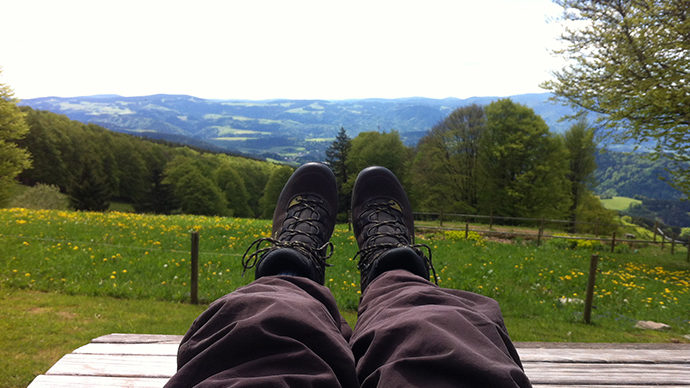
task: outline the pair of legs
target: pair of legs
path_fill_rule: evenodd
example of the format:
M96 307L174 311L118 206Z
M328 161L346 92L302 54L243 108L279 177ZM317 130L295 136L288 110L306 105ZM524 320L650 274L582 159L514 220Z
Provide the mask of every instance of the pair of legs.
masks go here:
M167 386L298 386L349 387L368 386L501 387L530 386L504 325L498 304L490 298L458 290L443 289L428 281L431 261L413 241L413 222L409 201L397 178L385 168L374 167L363 170L358 177L353 192L353 225L359 248L362 294L354 333L340 315L330 290L323 285L326 261L332 251L329 239L333 230L336 207L335 179L327 166L311 163L298 168L285 186L279 198L273 220L273 237L256 241L256 251L242 260L246 268L256 267L255 281L217 300L197 318L183 339L178 352L178 371Z

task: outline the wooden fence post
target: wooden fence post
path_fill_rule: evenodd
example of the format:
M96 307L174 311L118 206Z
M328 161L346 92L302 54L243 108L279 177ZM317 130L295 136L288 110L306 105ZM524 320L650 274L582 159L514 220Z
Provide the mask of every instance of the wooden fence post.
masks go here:
M489 228L490 232L492 230L493 222L493 210L490 211L490 217L489 219L490 223Z
M440 211L439 220L439 226L443 227L443 210Z
M469 225L470 224L466 223L465 230L465 238L467 241L469 234Z
M594 291L596 274L599 257L595 253L591 257L590 264L589 275L586 293L585 308L584 315L584 319L585 323L589 324L591 319L591 312L593 300L593 293Z
M661 249L663 252L664 248L665 240L665 236L663 234L659 237L661 237Z
M675 236L672 235L671 246L671 255L675 254L674 253L675 247Z
M541 241L543 234L543 230L544 220L543 217L540 221L540 225L538 233L537 245L539 246L541 245Z
M611 243L611 252L613 253L615 248L616 234L617 233L613 232Z
M199 245L199 232L195 230L191 232L191 271L190 288L191 286L190 294L191 304L198 304L198 267Z

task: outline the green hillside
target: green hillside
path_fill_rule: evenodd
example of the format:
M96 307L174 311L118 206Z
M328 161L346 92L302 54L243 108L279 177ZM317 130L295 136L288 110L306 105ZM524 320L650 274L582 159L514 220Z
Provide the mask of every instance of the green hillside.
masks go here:
M639 204L643 201L627 197L613 196L615 197L604 199L600 199L605 208L612 210L621 211L627 210L630 206L634 204Z

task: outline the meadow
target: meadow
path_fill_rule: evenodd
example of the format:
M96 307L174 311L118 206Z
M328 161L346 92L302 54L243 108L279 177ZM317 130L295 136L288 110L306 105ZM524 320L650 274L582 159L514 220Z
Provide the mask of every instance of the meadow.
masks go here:
M608 209L614 210L621 211L627 210L630 206L642 203L643 201L627 197L616 196L606 199L601 199L602 204Z
M92 315L51 308L50 303L85 306L96 301L119 313L110 315L111 324L71 330L83 341L113 331L183 333L203 305L253 280L253 270L242 276L241 258L251 241L271 234L270 220L190 216L159 216L117 212L97 213L13 208L0 210L0 287L6 300L0 308L3 317L15 317L14 325L39 325L46 333L37 330L22 339L34 353L51 353L40 366L31 367L18 381L28 383L26 374L43 372L63 354L77 347L72 342L60 353L50 352L59 336L70 336L70 331L49 330L51 317L59 321L60 312L80 317ZM417 235L417 242L431 246L439 286L468 290L495 298L501 305L509 332L515 341L646 342L690 342L690 267L683 247L673 256L657 247L630 247L623 244L612 254L606 246L591 242L563 244L564 240L549 240L540 246L530 242L493 242L473 232L466 241L464 231L436 231ZM352 259L357 249L354 237L345 225L337 225L332 240L335 250L326 274L326 284L332 291L346 319L354 326L359 296L359 273ZM193 229L200 232L199 289L200 306L190 306L190 233ZM584 298L590 257L594 252L600 255L591 325L582 324ZM26 352L11 346L18 339L6 332L0 338L5 353L3 359L25 365ZM672 329L660 332L633 328L638 319L667 323ZM44 312L46 323L34 322L34 318L18 319L32 311ZM75 298L81 302L65 302L65 298ZM159 323L176 321L174 326ZM10 333L18 329L8 326Z

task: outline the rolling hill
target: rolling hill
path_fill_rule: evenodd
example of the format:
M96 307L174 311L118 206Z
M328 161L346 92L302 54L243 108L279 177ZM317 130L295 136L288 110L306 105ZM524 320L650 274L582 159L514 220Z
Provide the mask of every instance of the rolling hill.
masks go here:
M71 119L100 125L111 130L155 138L215 148L250 155L299 163L321 155L342 125L352 137L363 131L384 131L397 130L406 144L413 145L434 125L456 108L474 103L484 105L501 97L486 97L434 99L421 98L337 100L273 100L259 101L237 100L209 100L183 95L158 95L135 97L125 97L114 95L98 95L85 97L49 97L23 100L21 104L40 110L45 110L66 115ZM562 116L572 113L571 109L549 101L550 93L510 96L512 100L530 107L543 118L554 132L563 132L570 124L558 121Z

